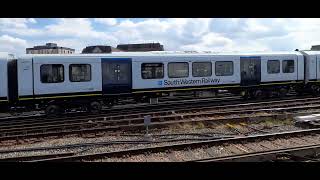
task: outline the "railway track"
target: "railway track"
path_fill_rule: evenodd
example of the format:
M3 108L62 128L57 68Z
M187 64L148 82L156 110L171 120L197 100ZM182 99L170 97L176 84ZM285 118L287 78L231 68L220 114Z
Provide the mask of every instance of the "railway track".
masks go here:
M271 133L246 136L240 136L221 138L209 140L184 143L178 143L167 145L139 148L135 148L117 151L97 153L92 153L82 154L74 153L68 156L67 153L55 154L48 158L43 155L28 157L19 157L4 159L0 159L0 161L15 161L38 162L58 162L62 161L66 162L77 161L96 161L104 159L105 160L128 159L132 157L142 156L149 157L163 152L163 156L170 157L174 152L178 151L181 153L185 153L185 157L193 157L193 159L188 161L197 161L201 162L208 161L227 161L231 160L240 161L246 161L251 160L255 161L275 159L273 157L280 158L274 155L279 154L283 155L284 153L289 154L292 156L297 156L299 152L300 154L310 155L315 152L319 152L320 148L320 128L315 129L310 129L276 133ZM260 143L263 141L270 143L274 143L280 140L290 140L294 139L297 143L297 140L305 140L306 136L314 142L308 142L303 145L296 145L293 147L279 148L266 151L260 151L249 153L239 152L239 148L236 155L231 155L223 157L216 157L214 151L215 148L222 145L244 145L248 143ZM208 158L198 158L190 152L200 150L207 153ZM265 158L258 159L263 156Z
M148 115L152 115L152 124L149 128L159 128L182 123L196 123L200 122L205 123L225 122L255 120L263 118L285 118L289 117L297 111L307 109L318 113L320 98L291 99L289 100L261 102L257 103L247 103L218 106L204 107L199 108L195 107L182 110L167 110L150 113L137 113L124 115L110 116L90 117L74 119L63 119L55 121L19 123L0 126L0 140L19 139L29 137L38 137L60 135L75 133L89 133L110 131L117 130L144 130L143 116Z
M138 103L132 103L126 104L123 102L119 105L117 105L111 108L104 108L101 113L103 115L109 115L126 114L136 112L145 112L154 110L159 108L164 109L169 109L170 107L174 107L178 105L182 108L184 106L188 106L192 104L196 106L201 103L199 107L205 105L215 105L219 103L225 104L232 103L242 100L240 96L235 96L219 95L221 96L210 98L187 98L185 99L181 98L177 98L173 100L163 100L156 104L141 103L137 104ZM36 112L11 116L5 116L0 117L0 123L6 123L14 121L26 121L24 120L33 121L41 121L50 119L51 120L55 120L58 118L52 117L46 117L44 113L40 111ZM91 114L87 112L83 112L79 111L80 112L70 112L65 114L60 118L80 118L84 116L88 116L88 115L93 117L98 115Z
M168 100L170 101L163 100L156 104L134 104L114 106L113 108L104 108L100 114L92 114L85 112L73 112L67 113L62 116L57 118L53 117L47 117L41 112L34 112L33 114L25 115L12 116L0 117L0 126L3 124L7 124L19 122L31 122L54 121L69 118L67 119L72 119L87 117L97 117L105 115L106 116L113 116L121 114L126 115L126 114L154 112L160 110L182 109L186 108L195 107L204 107L222 105L226 105L243 103L243 99L239 96L222 95L212 98L192 98L182 99L178 98L174 100ZM262 100L245 100L246 103L271 101L279 100L276 98L272 99ZM293 94L289 95L289 96L281 98L282 100L297 99L297 97ZM308 95L303 97L299 97L298 99L307 98L311 98L313 97Z
M320 147L320 143L312 145L305 145L297 147L284 148L282 149L270 150L259 152L255 152L224 157L219 157L202 159L193 161L194 162L262 162L269 161L267 162L274 161L294 161L315 162L319 162L318 157L319 159Z

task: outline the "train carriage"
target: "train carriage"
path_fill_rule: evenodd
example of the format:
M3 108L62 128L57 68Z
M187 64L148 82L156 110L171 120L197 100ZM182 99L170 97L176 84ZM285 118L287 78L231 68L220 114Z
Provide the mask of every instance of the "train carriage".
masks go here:
M278 53L243 53L239 54L235 53L225 54L175 54L173 55L169 53L162 56L152 57L136 58L133 62L133 87L134 93L170 92L174 91L209 91L213 89L231 89L244 90L249 89L254 92L265 87L272 86L274 91L278 86L286 91L290 88L302 83L304 79L304 68L303 55L297 52L280 52ZM261 96L261 92L255 95L256 96Z
M8 99L13 106L28 106L32 108L45 109L49 113L56 113L69 108L78 107L88 109L92 111L101 109L102 104L112 106L118 99L131 97L138 101L146 99L155 98L165 95L175 95L181 93L189 93L197 96L208 95L212 96L224 90L247 97L260 98L272 95L285 96L290 89L303 91L308 85L309 79L316 82L320 76L320 66L312 64L320 59L316 53L308 52L231 53L194 52L190 53L182 52L117 52L109 54L49 55L28 55L10 60L8 67L8 88L2 87L9 90ZM1 91L5 98L6 90Z

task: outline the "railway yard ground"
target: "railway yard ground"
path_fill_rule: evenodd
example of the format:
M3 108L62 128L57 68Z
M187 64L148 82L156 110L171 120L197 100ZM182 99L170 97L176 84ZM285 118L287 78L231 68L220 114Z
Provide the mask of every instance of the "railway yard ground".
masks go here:
M174 101L157 105L142 105L129 108L117 107L113 110L107 110L99 114L73 114L57 118L47 118L33 113L21 116L13 116L9 117L5 114L0 114L0 162L11 162L20 161L24 162L63 161L108 162L187 162L191 161L200 162L243 161L318 161L320 149L320 126L315 123L310 123L304 126L295 122L294 116L320 113L320 97L290 97L280 100L241 101L235 97L219 97L221 98L184 101ZM152 118L147 134L144 119L148 114ZM221 99L225 98L222 103Z

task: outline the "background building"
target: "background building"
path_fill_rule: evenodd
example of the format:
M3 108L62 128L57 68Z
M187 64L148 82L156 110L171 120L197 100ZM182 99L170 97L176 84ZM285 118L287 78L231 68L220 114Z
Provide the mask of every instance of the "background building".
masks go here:
M82 54L98 53L105 53L117 52L121 51L116 48L109 46L101 45L97 45L95 46L88 46L82 50Z
M123 51L129 52L144 51L164 51L164 46L159 43L144 43L142 44L121 44L117 46L117 49L119 49Z
M320 51L320 45L313 45L311 48L311 50L316 51Z
M111 46L102 45L88 46L82 50L82 54L97 53L102 53L121 52L134 52L153 51L164 51L163 45L162 45L159 43L145 43L143 44L123 44L117 45L117 48L115 48Z
M60 47L55 43L46 43L46 45L39 46L35 46L32 48L26 48L26 54L73 54L75 53L75 49L73 49L65 47Z

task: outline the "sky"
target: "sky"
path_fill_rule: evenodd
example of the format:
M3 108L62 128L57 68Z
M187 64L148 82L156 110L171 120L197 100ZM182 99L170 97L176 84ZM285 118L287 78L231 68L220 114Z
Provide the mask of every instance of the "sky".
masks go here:
M320 19L316 18L307 19L305 18L298 19L260 18L187 18L170 18L166 19L156 18L136 18L132 19L116 18L0 18L0 52L6 52L13 53L17 55L25 54L25 48L32 47L38 45L43 45L48 42L57 43L58 45L75 49L77 53L81 53L82 49L87 46L96 45L110 45L115 47L119 44L134 43L143 43L158 42L164 45L165 50L172 51L182 51L186 50L203 51L220 51L224 52L237 51L292 51L296 49L310 49L312 45L320 44Z

